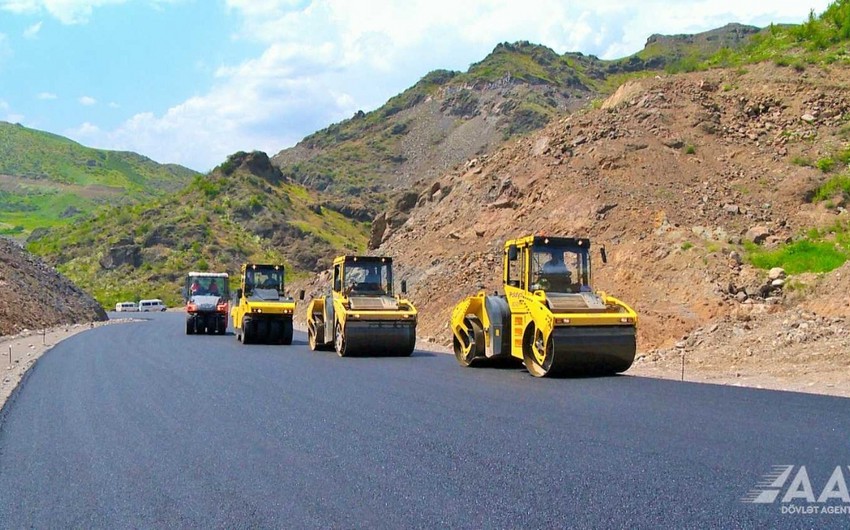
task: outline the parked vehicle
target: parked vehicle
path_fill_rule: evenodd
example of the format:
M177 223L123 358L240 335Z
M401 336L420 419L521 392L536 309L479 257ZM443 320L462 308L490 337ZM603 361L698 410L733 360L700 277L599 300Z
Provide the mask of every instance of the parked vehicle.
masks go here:
M144 312L165 311L166 307L162 300L158 299L149 299L145 300L140 300L138 307L139 312Z
M139 305L134 302L120 302L115 304L115 312L139 312Z

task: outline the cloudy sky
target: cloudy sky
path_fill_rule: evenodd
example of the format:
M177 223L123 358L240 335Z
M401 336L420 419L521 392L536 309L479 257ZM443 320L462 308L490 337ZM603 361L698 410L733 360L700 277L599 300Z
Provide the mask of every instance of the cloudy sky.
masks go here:
M712 29L733 21L761 26L774 22L802 22L812 8L819 14L829 5L829 0L597 0L590 2L559 0L0 0L0 119L56 133L95 147L136 151L160 162L176 162L201 171L209 170L235 151L260 149L273 154L309 134L360 110L372 110L434 69L464 70L487 55L498 42L525 40L546 45L558 52L579 51L611 60L640 51L650 33L691 33Z

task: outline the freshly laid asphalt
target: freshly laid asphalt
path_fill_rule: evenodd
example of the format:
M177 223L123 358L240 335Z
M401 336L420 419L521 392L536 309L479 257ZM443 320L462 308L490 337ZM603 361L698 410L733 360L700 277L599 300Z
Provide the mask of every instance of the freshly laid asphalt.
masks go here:
M824 505L804 501L749 504L741 501L777 465L805 466L816 498L838 465L850 485L850 399L627 377L538 380L520 368L461 368L450 355L417 351L411 358L338 358L334 352L310 352L301 333L292 346L243 346L228 336L186 336L181 313L145 315L151 321L101 327L69 338L45 354L0 415L0 528L48 527L365 528L663 528L850 527L850 513L819 515L783 513L783 507L850 507L837 498Z

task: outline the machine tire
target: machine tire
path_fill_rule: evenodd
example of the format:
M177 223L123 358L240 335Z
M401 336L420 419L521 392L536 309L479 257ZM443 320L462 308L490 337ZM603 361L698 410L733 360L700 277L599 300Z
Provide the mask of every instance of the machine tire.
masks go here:
M251 330L251 321L247 319L243 319L241 331L240 335L242 340L242 345L251 344L254 339L253 334Z
M485 356L485 340L483 326L477 316L471 314L464 317L464 330L467 340L467 344L464 344L455 337L453 341L455 354L457 361L464 367L475 366L476 362Z
M267 337L265 342L269 344L282 344L283 328L283 322L278 320L272 320L267 323Z
M402 350L399 356L408 357L412 355L415 350L416 339L415 336L415 330L412 338L411 338L409 343L406 349Z
M308 323L308 328L307 332L308 340L308 346L311 351L318 351L318 347L317 340L313 325L310 323Z
M537 377L545 377L549 375L554 359L554 343L551 335L544 345L543 333L532 323L528 328L525 334L523 344L523 355L526 368L531 375Z
M293 321L290 319L286 319L282 324L282 332L280 340L280 343L284 345L291 345L293 338Z
M335 327L334 342L334 348L337 353L340 357L346 357L348 353L345 338L343 327L338 321Z

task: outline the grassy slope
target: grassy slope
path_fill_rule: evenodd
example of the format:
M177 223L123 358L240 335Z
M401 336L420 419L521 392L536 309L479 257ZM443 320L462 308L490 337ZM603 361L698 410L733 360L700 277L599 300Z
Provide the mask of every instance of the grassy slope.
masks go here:
M161 165L136 153L99 150L86 147L60 136L0 121L0 175L6 175L0 182L0 234L23 234L39 227L49 227L68 223L68 218L62 213L89 212L105 202L129 202L175 191L185 185L197 172L175 165Z
M364 251L369 226L348 219L336 212L320 207L321 197L297 184L270 181L250 172L245 166L237 163L226 172L220 167L207 176L198 176L179 194L127 207L106 209L80 223L59 228L29 244L28 249L57 264L57 268L108 308L119 301L158 297L171 306L179 303L183 275L190 270L211 270L237 273L239 265L245 261L287 263L289 279L311 271L317 258L329 259L337 250ZM143 262L137 269L127 264L113 270L106 270L100 263L111 247L138 245Z

